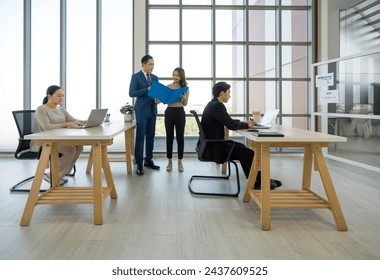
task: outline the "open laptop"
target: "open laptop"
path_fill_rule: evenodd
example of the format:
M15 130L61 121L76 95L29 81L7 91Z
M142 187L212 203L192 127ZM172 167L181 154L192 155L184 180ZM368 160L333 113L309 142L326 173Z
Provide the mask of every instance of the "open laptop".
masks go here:
M279 113L279 109L274 109L276 110L272 110L266 111L260 123L257 123L249 128L250 129L266 129L271 128L274 124L277 117Z
M72 126L69 128L87 128L101 125L103 122L105 117L108 110L109 109L92 109L86 123L84 125L80 126Z

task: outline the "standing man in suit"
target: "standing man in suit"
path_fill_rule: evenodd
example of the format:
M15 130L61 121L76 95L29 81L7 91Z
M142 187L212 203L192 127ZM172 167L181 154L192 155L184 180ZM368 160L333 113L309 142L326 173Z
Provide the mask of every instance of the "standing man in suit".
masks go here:
M135 104L136 122L137 127L136 129L135 156L137 167L136 174L140 176L144 174L143 163L144 158L144 166L149 168L159 170L160 166L155 165L153 161L153 154L157 109L157 105L161 100L151 98L148 94L152 81L154 80L158 81L158 77L151 73L154 68L154 62L153 57L149 55L146 55L141 58L142 70L132 75L129 91L129 96L136 98ZM145 149L146 155L143 159L144 145L144 139L145 141Z
M228 113L224 103L227 103L230 98L230 85L225 82L217 82L212 89L213 98L206 106L202 115L201 124L205 134L206 139L215 140L220 140L224 139L224 126L231 130L246 129L256 123L252 120L248 120L247 122L243 122L237 119L232 119ZM245 175L248 178L254 155L254 152L243 144L235 141L235 145L230 158L234 160L239 160ZM228 156L227 154L231 147L232 143L210 143L205 152L207 157L212 158L214 162L223 163ZM273 189L282 185L281 181L270 179L270 188ZM255 189L261 189L261 172L258 173L255 185Z

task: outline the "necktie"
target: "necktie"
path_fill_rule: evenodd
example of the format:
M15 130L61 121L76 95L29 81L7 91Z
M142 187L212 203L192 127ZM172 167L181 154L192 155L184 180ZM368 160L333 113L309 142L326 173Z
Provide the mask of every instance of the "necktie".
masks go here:
M151 78L150 73L147 73L147 79L149 86L150 86L152 82Z

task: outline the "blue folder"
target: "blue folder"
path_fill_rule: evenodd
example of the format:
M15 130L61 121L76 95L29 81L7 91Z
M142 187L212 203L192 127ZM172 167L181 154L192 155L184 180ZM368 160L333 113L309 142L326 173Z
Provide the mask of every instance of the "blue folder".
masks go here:
M149 91L148 92L148 96L152 97L153 98L158 98L161 102L165 104L169 104L182 101L181 100L180 95L183 94L188 91L188 87L185 87L177 89L172 89L160 83L155 80L153 80Z

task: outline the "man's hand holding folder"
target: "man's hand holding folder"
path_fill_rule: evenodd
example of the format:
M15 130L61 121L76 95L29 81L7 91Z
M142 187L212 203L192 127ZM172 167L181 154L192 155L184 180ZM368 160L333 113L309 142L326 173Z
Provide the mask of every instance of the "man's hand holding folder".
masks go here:
M160 83L155 80L153 80L149 91L148 92L148 96L159 99L161 102L165 104L169 104L182 101L181 100L180 94L181 95L188 91L188 87L185 87L177 89L172 89Z

